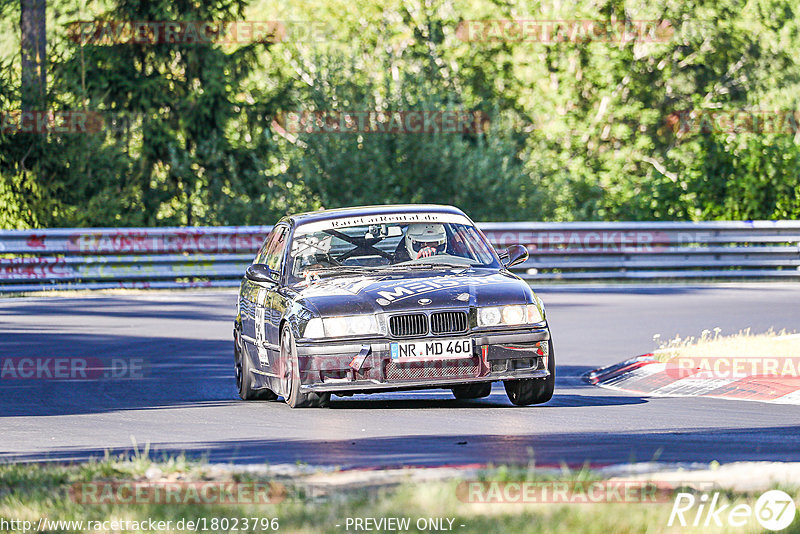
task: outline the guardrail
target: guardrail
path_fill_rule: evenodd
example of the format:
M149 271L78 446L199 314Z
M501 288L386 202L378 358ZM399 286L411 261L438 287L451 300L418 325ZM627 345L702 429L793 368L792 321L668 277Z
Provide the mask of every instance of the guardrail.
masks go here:
M522 277L532 280L662 279L681 278L747 278L770 279L800 278L800 221L747 221L743 222L659 222L479 223L480 227L496 248L504 248L512 244L524 244L530 252L529 260L514 268ZM243 227L47 229L43 230L0 230L0 293L59 289L150 288L237 286L246 267L270 230L269 226Z

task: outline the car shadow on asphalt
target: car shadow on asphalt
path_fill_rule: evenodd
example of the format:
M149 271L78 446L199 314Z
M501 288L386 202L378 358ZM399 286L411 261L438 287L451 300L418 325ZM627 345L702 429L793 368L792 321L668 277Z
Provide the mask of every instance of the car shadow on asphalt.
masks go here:
M559 394L557 389L553 398L545 404L520 407L511 404L501 386L494 388L490 396L481 399L461 400L445 397L449 394L443 390L437 398L414 398L415 394L422 393L413 391L407 392L410 397L396 398L370 398L370 396L359 396L351 398L341 398L333 397L329 409L338 410L352 410L359 409L364 410L409 409L417 410L424 409L467 409L508 408L523 410L528 409L542 409L556 407L588 407L630 405L647 403L647 399L643 397L619 395L593 395Z
M551 401L541 407L586 407L609 406L635 405L647 403L649 399L639 396L609 395L580 395L566 394L560 395L556 393Z
M749 428L704 428L675 432L567 432L503 434L432 434L355 437L347 439L288 439L284 438L223 440L188 443L152 443L148 455L156 461L182 454L216 463L329 466L345 469L360 468L426 466L457 466L506 465L566 466L578 469L585 465L596 466L656 461L669 462L800 461L800 425ZM0 461L80 461L92 458L142 456L130 447L107 450L102 448L64 447L29 453L0 453Z
M0 333L0 418L20 416L45 416L104 413L122 410L137 410L206 405L237 400L233 366L232 341L221 339L194 339L137 334L130 331L102 334L45 332L27 329L23 331Z

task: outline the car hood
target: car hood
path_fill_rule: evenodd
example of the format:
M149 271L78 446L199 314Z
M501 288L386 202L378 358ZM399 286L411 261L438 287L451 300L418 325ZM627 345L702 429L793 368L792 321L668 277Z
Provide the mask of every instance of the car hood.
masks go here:
M298 290L295 301L313 310L320 316L335 316L426 309L449 308L465 308L469 306L484 306L527 303L535 303L533 293L528 284L509 272L486 269L471 269L467 271L431 271L373 276L366 275L324 278Z

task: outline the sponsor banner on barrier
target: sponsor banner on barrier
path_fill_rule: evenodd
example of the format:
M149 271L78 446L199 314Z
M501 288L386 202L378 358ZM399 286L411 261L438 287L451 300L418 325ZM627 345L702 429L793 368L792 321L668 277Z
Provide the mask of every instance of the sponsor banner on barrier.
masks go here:
M70 276L74 274L72 268L66 264L66 259L62 257L58 258L16 258L0 259L0 280L14 280L47 279L60 278Z

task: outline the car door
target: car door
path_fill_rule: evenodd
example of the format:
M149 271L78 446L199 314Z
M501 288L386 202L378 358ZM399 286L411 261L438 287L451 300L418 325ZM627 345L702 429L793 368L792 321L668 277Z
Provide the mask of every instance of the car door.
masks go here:
M259 368L261 363L269 364L266 349L263 345L265 339L263 326L264 322L264 309L263 304L259 309L258 302L266 302L266 289L263 285L251 281L245 278L240 293L240 305L243 339L245 347L255 368ZM252 263L264 263L267 256L267 252L277 236L275 228L267 237Z
M279 326L285 308L282 304L281 289L283 281L282 270L287 247L289 232L288 225L280 224L275 227L275 236L268 246L262 262L268 265L270 269L277 273L276 284L263 287L256 303L256 314L257 332L257 338L263 350L258 356L265 371L276 373L278 359L280 350L279 345Z

